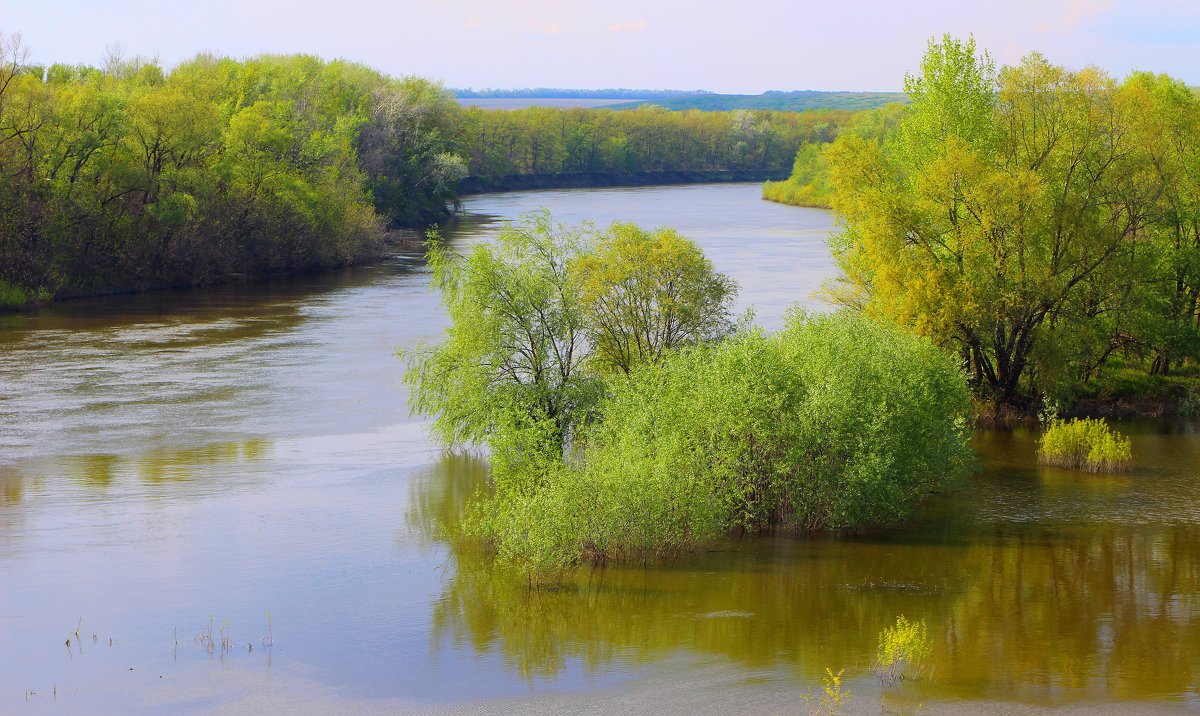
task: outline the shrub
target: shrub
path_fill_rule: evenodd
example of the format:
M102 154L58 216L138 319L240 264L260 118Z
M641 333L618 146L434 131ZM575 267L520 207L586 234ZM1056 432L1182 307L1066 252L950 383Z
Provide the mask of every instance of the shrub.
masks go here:
M901 681L917 679L925 669L932 650L932 646L927 634L927 627L923 620L910 622L902 615L897 617L895 626L884 628L880 633L875 662L876 673L884 685L893 685Z
M1116 472L1130 469L1132 458L1130 439L1111 429L1104 419L1074 419L1069 421L1055 420L1050 422L1040 441L1038 452L1039 461L1046 464L1094 472Z
M966 425L970 398L962 375L947 357L922 340L851 314L812 317L796 312L778 335L750 329L715 345L696 346L635 370L628 379L614 379L598 410L602 420L585 434L579 455L568 464L556 464L518 446L538 442L513 436L493 458L496 494L478 505L472 516L474 533L491 543L502 560L542 572L584 561L647 560L686 550L733 532L751 532L774 527L806 530L863 528L891 524L907 518L930 491L963 474L972 462Z
M29 294L19 286L2 279L0 279L0 311L11 310L19 310L26 307L29 303L31 299Z

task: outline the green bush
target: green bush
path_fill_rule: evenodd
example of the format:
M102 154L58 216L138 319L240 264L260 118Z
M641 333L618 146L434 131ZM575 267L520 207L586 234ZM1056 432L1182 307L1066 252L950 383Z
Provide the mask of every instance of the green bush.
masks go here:
M29 294L20 287L10 282L0 279L0 311L11 311L23 309L30 303L31 298Z
M763 199L774 202L803 207L828 208L828 195L810 185L801 184L791 179L786 179L779 181L768 181L764 183L763 192Z
M796 312L777 335L751 329L715 345L697 346L677 353L661 364L643 366L626 379L613 379L598 412L603 418L582 437L582 446L570 462L559 464L519 447L538 444L535 424L528 439L514 431L494 455L495 494L471 511L470 526L475 535L492 544L501 560L541 573L584 561L647 560L680 552L732 533L767 529L842 530L887 525L907 518L930 491L963 474L972 462L966 425L970 402L964 378L948 358L925 341L851 314L812 317Z
M1130 439L1111 429L1104 419L1074 419L1069 421L1055 420L1050 423L1040 441L1038 453L1039 461L1046 464L1094 472L1116 472L1130 469L1132 458Z

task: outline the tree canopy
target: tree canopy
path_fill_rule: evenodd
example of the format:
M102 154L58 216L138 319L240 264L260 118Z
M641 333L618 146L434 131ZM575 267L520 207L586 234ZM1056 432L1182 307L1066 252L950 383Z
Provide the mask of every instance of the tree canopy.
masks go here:
M1002 403L1019 403L1040 393L1052 395L1093 374L1115 353L1149 358L1157 371L1197 355L1196 217L1197 128L1200 106L1190 89L1169 78L1136 73L1122 84L1094 67L1071 72L1035 53L1000 71L973 44L947 37L930 45L919 72L905 80L912 101L883 142L846 132L821 155L829 168L830 202L844 225L832 248L844 275L828 290L834 300L907 327L958 353L980 391Z
M415 412L435 416L434 433L443 444L488 443L497 451L495 440L511 437L513 426L534 429L548 454L558 458L578 430L588 422L603 391L603 375L614 370L627 373L642 364L662 361L670 351L727 333L734 283L716 271L694 243L671 230L646 231L632 224L616 224L603 233L588 224L573 230L555 223L545 211L506 225L493 242L476 244L461 257L434 236L427 256L450 319L446 340L437 345L424 345L404 354L410 368L406 375ZM532 444L517 446L528 453Z

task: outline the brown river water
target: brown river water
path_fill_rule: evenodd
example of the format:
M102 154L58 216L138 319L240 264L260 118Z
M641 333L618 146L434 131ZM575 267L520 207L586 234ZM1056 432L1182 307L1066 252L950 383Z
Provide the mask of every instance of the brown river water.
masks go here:
M959 488L935 497L913 525L881 535L841 539L780 536L732 541L666 565L585 570L569 584L533 594L477 558L452 556L437 534L487 478L483 457L444 454L426 439L423 423L409 416L395 349L439 337L445 321L416 245L375 266L273 282L64 302L35 314L0 316L0 713L811 713L801 695L819 688L826 668L845 671L850 713L1151 713L1200 712L1200 425L1186 422L1124 423L1134 440L1135 472L1120 476L1091 476L1036 466L1031 431L985 431L975 438L983 469ZM623 220L678 227L741 285L740 301L771 329L794 302L820 309L811 292L835 272L824 243L834 224L827 212L763 203L757 185L727 185L529 192L472 197L446 232L460 247L494 234L501 220L544 206L565 222ZM899 615L926 621L934 646L931 679L884 690L870 669L878 634Z

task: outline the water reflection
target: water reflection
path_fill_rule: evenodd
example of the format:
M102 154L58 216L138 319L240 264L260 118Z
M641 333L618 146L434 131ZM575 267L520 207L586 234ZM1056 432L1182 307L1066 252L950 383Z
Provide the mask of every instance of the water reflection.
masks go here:
M252 474L246 469L270 457L274 442L261 438L246 440L218 442L194 447L178 448L162 446L143 453L68 455L56 459L36 461L0 467L0 504L17 504L34 495L55 498L72 486L82 488L94 499L105 499L110 488L192 483L208 475L216 468L227 475L229 466L242 468L237 473L244 476ZM206 491L227 488L227 484L198 484L198 489Z
M781 536L733 542L664 566L585 570L554 589L530 591L519 577L496 568L484 554L458 553L452 575L433 609L435 640L502 656L507 667L527 679L551 677L576 660L591 668L656 662L682 650L722 656L751 669L781 668L812 684L828 667L868 670L879 631L899 614L927 621L934 640L934 682L921 688L921 698L1019 699L1045 703L1094 698L1185 698L1200 691L1200 524L1193 509L1162 519L1175 503L1196 504L1200 495L1195 468L1199 441L1180 431L1133 425L1142 470L1132 476L1109 478L1045 470L1033 462L1034 436L1024 431L985 433L977 439L986 467L964 490L939 498L919 523L898 533L862 539L807 539ZM466 458L448 458L415 488L411 520L436 536L452 523L485 477L480 463Z
M469 501L487 487L488 466L486 459L477 453L459 452L445 454L436 464L412 477L409 508L406 514L406 520L411 530L427 544L449 540L457 531L461 517Z

